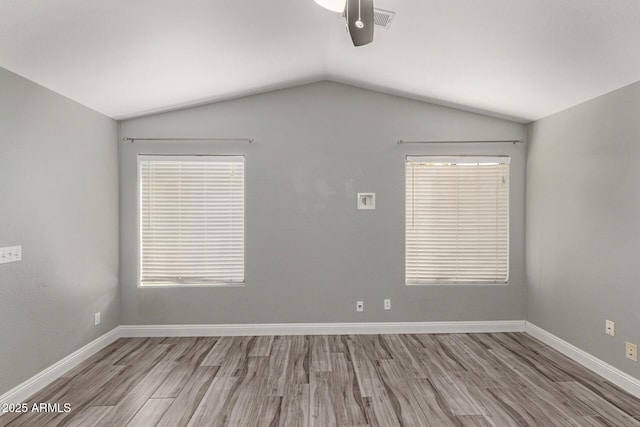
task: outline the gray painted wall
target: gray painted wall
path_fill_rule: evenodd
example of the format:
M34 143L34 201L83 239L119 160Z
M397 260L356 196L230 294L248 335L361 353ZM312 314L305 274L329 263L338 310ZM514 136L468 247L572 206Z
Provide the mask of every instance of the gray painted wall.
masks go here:
M640 345L640 166L640 82L541 120L530 126L527 164L527 319L539 326L639 379L640 365L623 357L625 339ZM604 334L605 318L616 322L617 334L614 338Z
M396 145L396 139L502 139L523 138L525 127L520 124L328 82L323 82L245 98L121 122L121 136L254 136L256 144L184 142L158 142L120 143L121 256L122 324L177 324L298 322L505 320L524 319L524 204L525 148L521 145L504 144L466 145ZM140 153L246 154L246 288L138 288L138 257L136 156ZM506 286L404 286L404 156L408 154L507 154L512 155L510 284ZM376 211L356 211L356 192L377 192ZM355 300L365 300L365 313L355 313ZM383 298L392 298L392 311L383 311Z
M117 123L64 97L0 68L0 205L0 247L22 245L23 262L0 265L0 395L119 324L118 259L118 196ZM94 328L93 313L102 311L102 324Z

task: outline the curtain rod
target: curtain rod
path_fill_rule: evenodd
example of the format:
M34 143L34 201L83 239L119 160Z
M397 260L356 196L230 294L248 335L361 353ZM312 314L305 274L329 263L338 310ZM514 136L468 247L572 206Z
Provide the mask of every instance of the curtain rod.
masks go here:
M185 137L163 138L124 137L122 141L134 143L136 141L174 141L178 140L183 141L217 141L240 142L244 142L253 143L255 138L241 138L233 137L229 138L219 137Z
M396 144L405 144L426 143L514 143L512 144L521 143L525 143L521 138L516 140L434 140L412 141L398 140Z

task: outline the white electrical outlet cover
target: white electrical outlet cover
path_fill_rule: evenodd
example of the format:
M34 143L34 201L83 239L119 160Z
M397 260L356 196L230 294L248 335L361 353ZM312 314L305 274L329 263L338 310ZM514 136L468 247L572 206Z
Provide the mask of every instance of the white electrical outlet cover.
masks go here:
M626 341L625 346L625 353L627 358L634 361L638 362L637 355L637 345L634 344Z
M605 332L606 334L611 336L615 336L615 322L608 320L606 320Z

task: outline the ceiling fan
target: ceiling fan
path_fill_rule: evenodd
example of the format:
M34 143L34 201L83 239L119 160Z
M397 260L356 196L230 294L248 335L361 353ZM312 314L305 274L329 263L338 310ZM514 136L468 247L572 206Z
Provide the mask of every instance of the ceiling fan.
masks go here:
M352 40L354 46L362 46L373 42L374 24L374 11L373 0L315 0L316 3L325 8L338 13L343 13L347 22L347 28Z

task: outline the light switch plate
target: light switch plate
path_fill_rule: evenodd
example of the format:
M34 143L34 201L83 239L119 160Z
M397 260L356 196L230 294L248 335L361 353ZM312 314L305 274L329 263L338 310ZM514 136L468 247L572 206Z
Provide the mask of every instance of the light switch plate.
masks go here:
M22 259L21 246L14 246L10 247L6 247L0 248L0 264L15 262L23 260Z

